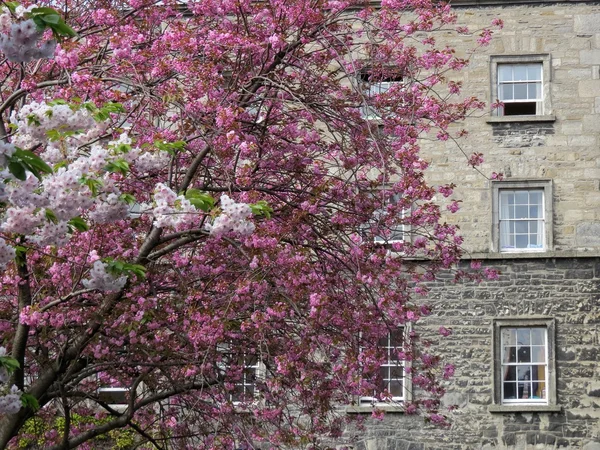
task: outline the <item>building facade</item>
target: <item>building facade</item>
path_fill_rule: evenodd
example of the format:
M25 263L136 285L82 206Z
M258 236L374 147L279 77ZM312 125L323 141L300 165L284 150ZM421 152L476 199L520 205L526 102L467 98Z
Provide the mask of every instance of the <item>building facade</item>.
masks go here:
M491 103L502 100L504 107L469 119L464 125L470 136L462 143L465 153L483 152L482 173L503 172L503 181L491 180L470 168L455 144L436 142L425 146L424 155L431 163L428 180L435 184L456 183L456 197L463 200L461 211L447 219L459 225L465 238L465 267L474 259L501 272L498 280L454 285L451 276L431 284L428 302L435 307L434 315L416 325L420 334L434 341L445 361L457 367L443 402L459 407L448 415L452 424L448 430L424 423L421 418L390 411L382 421L368 419L365 431L347 430L354 450L498 449L600 449L600 1L524 1L453 0L460 21L474 30L488 26L494 18L502 18L505 27L493 37L491 44L470 57L470 66L455 77L463 83L464 92ZM473 40L448 34L448 43L465 57ZM452 330L453 334L443 339L438 334L440 325ZM350 412L367 413L368 405Z

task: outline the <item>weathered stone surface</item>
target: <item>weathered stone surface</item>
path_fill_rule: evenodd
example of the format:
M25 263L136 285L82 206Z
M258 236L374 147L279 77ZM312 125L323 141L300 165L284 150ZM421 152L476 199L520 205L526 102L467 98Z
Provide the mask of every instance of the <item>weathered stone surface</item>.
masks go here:
M368 419L365 435L353 442L371 442L374 438L385 448L410 449L410 444L423 445L422 450L457 448L463 450L490 448L517 450L539 449L543 450L588 448L594 450L600 433L600 406L594 406L593 399L600 397L600 364L599 328L590 328L579 311L590 307L595 311L600 305L600 296L596 289L557 289L557 287L597 286L600 281L600 257L594 258L555 258L486 260L482 264L503 271L503 281L487 281L476 287L455 285L449 277L443 276L441 281L429 283L434 314L415 326L415 330L434 343L434 347L446 362L456 365L455 378L448 384L448 391L443 400L443 407L458 403L459 409L449 415L453 426L448 430L425 426L421 418L404 415L389 415L381 422ZM556 321L556 342L557 394L562 412L507 413L493 414L486 410L493 400L494 387L491 368L492 358L492 319L506 316L526 318L532 314L552 316ZM445 339L439 338L438 327L442 325L452 328L453 334ZM500 289L504 290L505 295L500 302L493 296L481 295L482 291L492 293ZM448 301L444 293L450 290L461 292L459 300ZM536 291L536 297L525 301L526 293ZM506 286L519 286L522 290L508 290ZM532 280L549 282L531 285ZM471 314L481 310L484 314Z
M477 7L457 7L458 21L473 30L485 28L495 16L502 18L506 26L495 35L490 46L471 56L469 70L454 77L464 85L463 93L494 102L489 76L491 55L550 54L551 68L543 77L551 77L547 93L552 110L543 112L556 118L542 121L487 121L491 116L469 118L464 124L470 135L461 145L466 154L482 151L485 156L484 173L503 172L507 180L552 179L552 217L547 217L546 227L552 227L553 240L547 252L539 255L492 253L492 185L490 181L469 169L461 152L451 142L423 141L422 156L432 163L427 178L433 184L456 183L455 197L464 200L458 214L447 216L448 223L459 225L465 239L464 248L483 260L484 265L500 270L500 279L479 283L452 284L453 274L441 274L437 282L428 283L434 314L415 326L415 330L432 342L444 361L456 365L456 377L449 383L443 406L458 404L461 408L448 414L453 427L443 430L424 424L422 418L398 414L388 416L381 422L367 419L366 431L354 433L351 442L355 449L409 450L412 444L423 450L474 450L478 449L537 450L600 450L600 246L600 15L600 1L541 2L509 2L505 5L486 0L472 0ZM532 315L553 317L556 324L555 350L559 412L490 413L487 408L494 400L492 369L492 319L506 317L527 317ZM444 35L445 43L457 47L457 56L468 56L472 43ZM441 339L437 330L443 325L454 330L449 338ZM460 268L467 269L470 262L466 261Z

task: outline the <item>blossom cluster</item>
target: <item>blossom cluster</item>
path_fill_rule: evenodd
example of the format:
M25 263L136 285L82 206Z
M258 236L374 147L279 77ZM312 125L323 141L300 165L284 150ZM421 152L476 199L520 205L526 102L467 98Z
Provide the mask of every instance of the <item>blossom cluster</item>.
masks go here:
M55 130L62 132L79 132L96 129L96 124L93 118L87 110L82 108L78 109L73 109L69 104L48 104L44 102L32 102L25 105L17 112L13 112L11 116L11 122L19 128L19 139L15 139L14 143L19 146L27 148L48 141L48 131Z
M98 260L94 262L93 267L89 274L90 278L82 280L82 284L87 288L92 289L97 289L103 291L115 291L121 289L125 284L127 280L126 276L117 277L106 271L107 266L108 265L99 260Z
M242 203L237 203L226 195L222 195L220 201L222 213L213 220L213 223L206 223L206 229L214 236L219 236L228 233L236 233L243 236L249 235L253 233L255 228L254 224L247 219L253 214L248 204Z
M196 209L183 195L178 195L164 184L160 183L156 185L154 193L154 200L156 205L151 212L154 217L154 225L160 228L169 227L178 228L190 219L190 214L198 214Z
M4 366L0 365L0 415L5 414L15 414L21 409L21 396L22 392L15 386L12 386L9 390L7 383L9 380L9 372ZM0 357L6 356L6 349L0 345Z
M49 40L38 46L39 41L43 35L43 31L38 28L32 19L17 23L11 25L10 33L0 35L0 49L5 55L8 60L14 62L29 62L35 59L48 58L52 58L56 49L57 44L55 40Z

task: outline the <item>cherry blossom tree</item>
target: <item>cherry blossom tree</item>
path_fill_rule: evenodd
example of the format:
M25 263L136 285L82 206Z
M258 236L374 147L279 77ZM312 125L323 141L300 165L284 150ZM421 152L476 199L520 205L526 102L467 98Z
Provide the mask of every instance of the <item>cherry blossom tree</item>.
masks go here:
M466 34L447 5L431 0L385 0L375 9L367 1L279 0L114 1L69 1L59 5L5 3L0 18L0 96L0 172L0 267L0 449L32 439L48 448L96 448L93 439L122 428L131 431L142 448L252 448L256 445L318 447L321 440L340 436L345 422L335 409L375 390L383 355L376 343L383 337L431 312L418 299L439 270L452 268L461 256L458 229L444 222L442 210L457 211L451 185L431 187L424 178L428 164L419 154L419 138L458 139L466 132L450 129L483 104L460 93L461 85L446 78L468 64L434 39L439 30ZM412 361L412 382L423 394L400 406L440 424L446 420L439 408L443 379L452 373L413 331L396 357ZM123 388L128 403L118 409L100 395L104 386ZM491 35L486 29L474 45L486 44ZM392 401L385 389L376 393L379 401ZM481 155L472 155L469 163L479 164Z

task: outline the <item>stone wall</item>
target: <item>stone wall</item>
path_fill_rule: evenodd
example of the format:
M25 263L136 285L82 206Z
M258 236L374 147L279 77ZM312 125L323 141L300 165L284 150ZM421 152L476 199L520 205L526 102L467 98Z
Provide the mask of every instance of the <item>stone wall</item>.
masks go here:
M480 49L471 57L471 64L465 71L455 74L454 78L463 82L465 96L474 95L487 102L496 100L494 90L491 86L491 56L549 55L551 69L544 76L549 82L551 110L544 113L548 121L529 121L495 122L489 110L460 124L469 132L469 137L461 143L465 153L482 152L485 158L482 173L503 172L507 179L553 179L554 241L549 251L600 251L600 160L599 156L600 108L600 2L503 2L508 6L495 6L502 1L455 1L460 24L476 30L490 25L493 18L501 18L505 24L504 29L496 33L490 46ZM456 197L463 200L461 211L447 220L460 225L466 239L465 248L471 252L486 253L491 251L491 182L468 166L464 156L453 143L433 142L425 145L423 156L432 163L428 178L435 184L454 182L457 186ZM458 55L467 57L476 37L460 37L448 32L437 39L456 48Z
M491 45L469 56L475 37L460 37L449 32L437 38L456 48L459 56L471 57L471 66L453 77L464 84L463 94L494 102L492 62L507 56L543 55L547 69L544 74L551 100L540 116L522 120L494 116L490 110L461 124L470 134L462 143L465 153L484 152L483 173L503 172L508 180L552 180L553 240L544 253L494 254L492 239L492 182L469 167L463 154L452 142L423 142L423 156L432 164L427 176L432 184L456 183L455 197L463 200L461 211L446 220L460 225L470 257L481 258L485 265L501 270L500 279L479 284L453 284L450 273L431 285L431 293L426 302L434 305L434 314L414 327L423 336L432 340L443 360L457 367L443 402L460 406L449 415L453 427L444 430L424 423L423 419L390 412L382 422L368 418L365 431L349 429L347 435L354 450L497 449L573 449L600 450L600 43L600 1L537 1L455 0L460 24L475 30L489 26L494 18L502 18L506 26L493 37ZM494 407L493 352L492 334L493 320L510 317L527 318L544 316L555 320L556 385L558 412L490 412ZM454 331L448 338L441 338L437 330L442 325Z
M486 260L483 264L502 270L499 279L478 284L454 284L449 273L447 279L431 284L431 295L427 301L434 306L434 314L416 325L415 329L424 337L432 340L437 351L445 361L456 366L455 376L449 383L444 401L446 405L457 405L459 409L449 414L452 425L450 429L441 429L424 423L423 419L398 413L388 413L382 422L368 417L365 431L347 430L354 450L503 449L552 449L556 448L600 450L600 258L532 258L518 260ZM526 318L532 316L553 317L556 322L556 342L557 396L561 412L491 412L487 409L493 404L492 347L492 319L511 316ZM453 334L445 339L437 333L441 325L452 329Z

